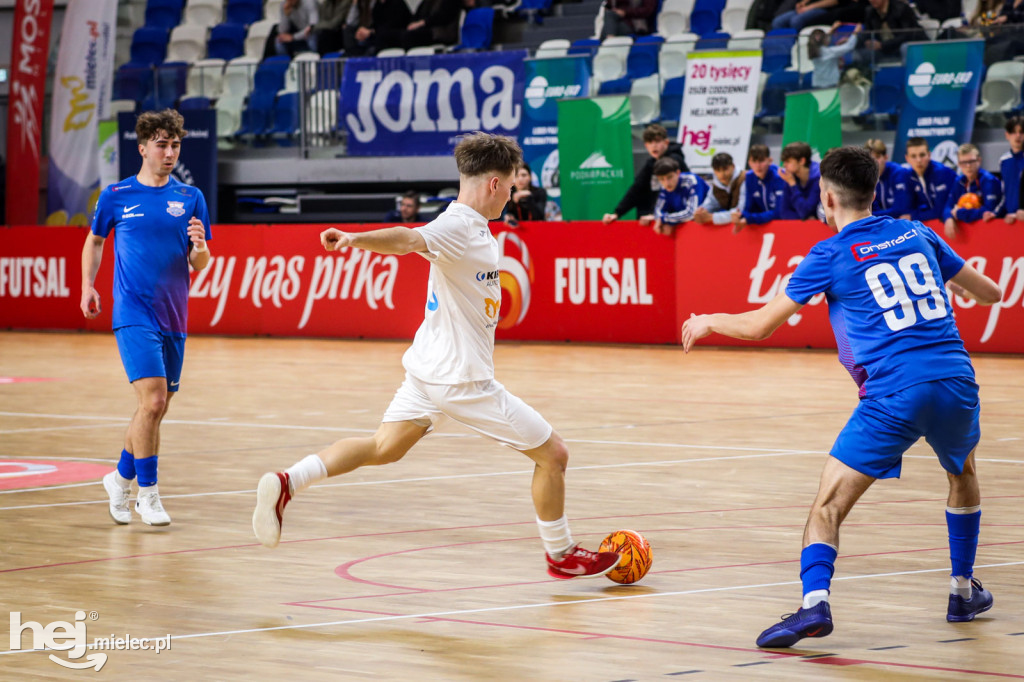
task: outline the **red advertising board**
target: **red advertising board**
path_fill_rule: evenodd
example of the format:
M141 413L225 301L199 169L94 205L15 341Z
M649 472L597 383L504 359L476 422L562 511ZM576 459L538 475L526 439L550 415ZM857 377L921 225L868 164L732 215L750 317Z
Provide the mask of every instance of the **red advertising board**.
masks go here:
M687 224L673 238L662 237L634 223L525 223L514 231L495 222L492 227L501 247L502 318L497 333L499 339L637 343L678 343L680 323L692 312L739 312L761 306L784 288L790 274L813 244L832 233L818 223L780 222L749 228L734 236L729 229ZM215 225L211 264L192 280L189 320L190 333L332 337L411 338L425 313L428 262L417 256L382 256L352 249L327 254L319 245L320 225ZM89 322L80 313L81 248L87 232L86 228L0 228L0 328L109 330L113 257L108 245L96 287L103 298L104 314ZM1001 285L1005 296L999 305L985 308L954 297L954 311L967 347L972 351L1023 352L1024 344L1024 228L996 221L967 228L952 244L959 253ZM822 297L817 297L762 345L782 347L835 347ZM742 344L723 337L713 337L706 344ZM363 230L375 226L351 225L341 229Z

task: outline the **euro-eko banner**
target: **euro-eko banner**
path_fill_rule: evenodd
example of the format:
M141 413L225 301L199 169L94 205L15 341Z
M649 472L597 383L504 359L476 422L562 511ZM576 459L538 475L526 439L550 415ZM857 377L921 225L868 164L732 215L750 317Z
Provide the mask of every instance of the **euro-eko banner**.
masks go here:
M904 76L903 101L896 140L891 156L895 158L904 158L907 138L922 137L928 142L934 158L957 158L956 146L971 141L976 105L984 71L984 40L947 41L936 43L911 43L907 46Z
M829 88L820 90L786 93L783 136L783 146L796 141L807 142L811 147L815 160L819 160L831 149L842 145L841 118L840 101L837 88Z
M603 97L561 100L557 101L559 126L559 159L562 213L566 220L595 220L611 210L633 182L633 160L629 102L626 96L601 96Z
M758 51L697 51L688 54L686 80L680 120L679 139L690 171L711 173L711 157L720 152L730 153L738 167L743 167L746 162L761 70L762 53Z
M100 189L99 150L97 145L99 121L109 116L113 75L117 4L117 0L70 0L65 11L56 69L53 81L48 176L47 214L49 223L81 225L89 223Z
M354 58L346 61L341 88L341 113L348 136L348 154L356 156L443 156L451 153L460 136L477 131L518 137L522 109L525 51L500 52L385 58Z
M558 204L561 192L560 187L558 147L558 111L557 100L564 98L587 97L589 93L590 67L588 58L583 55L525 60L525 92L520 130L520 143L525 161L531 168L534 185L545 188L549 201Z

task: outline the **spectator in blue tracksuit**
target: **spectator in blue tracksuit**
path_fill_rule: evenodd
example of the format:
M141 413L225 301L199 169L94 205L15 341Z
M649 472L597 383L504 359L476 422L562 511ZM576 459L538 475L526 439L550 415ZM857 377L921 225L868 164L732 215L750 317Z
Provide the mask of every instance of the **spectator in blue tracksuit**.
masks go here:
M689 172L681 172L678 162L674 159L667 156L659 159L654 165L653 174L661 186L655 205L653 229L659 234L671 236L678 225L692 219L697 209L703 202L708 192L708 186L703 179Z
M876 216L884 216L900 219L910 219L911 205L911 193L909 189L909 177L910 171L895 163L888 161L887 147L883 141L876 139L871 139L864 145L871 153L879 167L879 179L876 185L875 196L872 206L872 214Z
M994 175L981 168L980 151L975 145L969 143L960 145L958 152L958 164L961 169L947 201L943 216L945 220L945 232L948 239L956 236L960 223L972 223L980 220L989 221L1001 215L1003 202L1001 183ZM967 193L973 193L980 199L981 208L962 208L958 206L959 199Z
M819 163L811 161L812 151L810 146L803 142L793 142L783 147L781 159L784 168L779 171L779 175L788 186L784 201L778 211L778 218L786 220L804 220L817 216L820 199L819 184L820 180Z
M1000 169L1004 200L1005 222L1012 223L1016 220L1024 220L1024 212L1020 194L1020 188L1024 174L1024 116L1013 116L1008 119L1005 126L1005 135L1011 149L1000 158Z
M912 137L907 140L905 158L909 167L908 183L911 195L911 220L923 221L942 219L948 197L956 180L956 172L943 164L932 160L927 141L920 137Z
M778 168L773 164L768 147L763 144L755 144L750 147L748 158L750 170L746 172L738 208L732 212L733 234L737 233L748 224L763 224L778 218L778 209L784 201L788 187L778 174Z

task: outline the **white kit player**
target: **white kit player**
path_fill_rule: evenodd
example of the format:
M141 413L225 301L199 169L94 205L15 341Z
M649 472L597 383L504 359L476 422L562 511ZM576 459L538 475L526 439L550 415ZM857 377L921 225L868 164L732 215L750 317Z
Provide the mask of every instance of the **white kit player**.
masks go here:
M421 438L449 418L483 435L522 452L536 463L531 490L549 574L559 579L603 575L619 564L617 552L590 552L573 542L564 512L565 480L568 452L565 443L540 414L494 380L493 357L494 335L499 316L501 293L498 274L499 247L487 224L498 218L509 199L516 169L522 162L521 149L512 138L475 132L462 138L454 152L461 182L458 198L436 219L420 228L396 227L350 234L331 227L320 235L322 244L330 252L347 246L382 254L402 255L416 253L431 262L424 319L403 359L406 375L373 437L341 439L317 454L309 455L283 472L265 474L259 481L252 528L263 546L275 547L280 539L283 510L293 496L318 481L368 466L398 462Z

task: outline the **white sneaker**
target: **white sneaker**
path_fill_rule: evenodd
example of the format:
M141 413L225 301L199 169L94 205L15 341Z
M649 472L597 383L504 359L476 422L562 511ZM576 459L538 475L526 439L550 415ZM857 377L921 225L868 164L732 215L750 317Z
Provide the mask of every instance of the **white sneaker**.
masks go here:
M289 482L290 476L285 472L264 474L259 481L257 491L257 500L252 522L254 533L263 546L270 548L276 547L279 543L283 518L283 510L291 498Z
M145 524L153 526L165 526L170 524L171 520L169 516L165 511L162 505L159 495L158 486L153 486L140 488L136 499L135 510Z
M117 481L117 472L114 470L104 476L102 480L104 488L108 494L109 498L109 513L111 517L116 524L123 525L130 523L131 519L131 513L129 508L130 486L122 487Z

